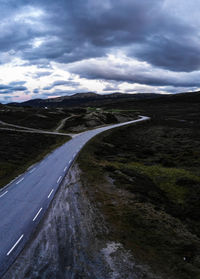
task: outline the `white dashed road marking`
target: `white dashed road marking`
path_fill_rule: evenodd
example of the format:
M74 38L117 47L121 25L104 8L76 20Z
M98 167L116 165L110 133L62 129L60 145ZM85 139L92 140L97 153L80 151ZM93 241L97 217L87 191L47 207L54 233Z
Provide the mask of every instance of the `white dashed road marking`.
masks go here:
M9 251L7 254L8 257L9 255L14 249L18 244L20 242L24 235L22 234L15 244L13 246Z
M52 189L48 196L48 200L49 199L54 190L55 189Z
M29 173L33 173L36 169L37 168L33 168L30 172L29 170Z
M40 209L37 213L33 219L34 222L42 210L42 208L40 208Z
M0 198L4 196L4 195L8 193L8 191L4 192L1 196L0 194Z
M62 178L62 176L60 176L57 181L58 184Z
M15 183L18 184L24 180L24 178L21 179L17 182Z

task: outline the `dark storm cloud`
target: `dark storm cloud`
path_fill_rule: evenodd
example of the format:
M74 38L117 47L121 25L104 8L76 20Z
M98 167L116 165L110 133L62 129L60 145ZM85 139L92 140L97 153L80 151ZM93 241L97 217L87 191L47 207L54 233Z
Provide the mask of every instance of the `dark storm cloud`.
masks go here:
M190 71L199 68L200 62L200 49L195 45L191 44L191 34L195 32L195 28L187 25L179 19L168 14L166 10L162 10L163 1L159 0L146 1L146 0L137 1L129 0L111 0L99 1L87 0L83 1L79 0L60 1L37 1L12 1L2 2L1 15L3 19L2 23L5 27L1 36L1 43L0 47L1 51L8 51L19 52L23 58L27 59L32 63L41 63L41 60L57 60L55 61L66 63L92 57L98 57L103 55L114 48L125 47L129 47L131 54L158 66L177 71ZM35 38L43 40L40 46L34 47L33 43ZM134 50L134 44L140 45L140 51ZM22 17L27 14L27 19Z
M0 13L1 19L1 29L2 27L0 38L1 38L0 51L11 52L10 54L14 56L17 51L26 49L30 44L31 40L36 37L40 37L43 33L38 26L39 25L30 24L21 17L20 19L20 15L31 11L31 6L25 5L24 1L16 1L16 4L8 0L7 3L0 1L1 9Z
M174 71L182 71L189 72L194 71L199 69L200 65L200 51L199 44L195 43L190 37L183 39L172 38L170 39L166 38L164 37L156 37L148 41L148 43L135 52L135 55L142 60L147 61L153 65Z
M151 0L151 3L146 1L132 1L128 0L118 1L113 0L111 1L83 1L79 0L77 1L71 1L72 15L71 19L76 29L77 33L81 35L82 38L87 38L94 46L109 47L125 45L134 42L143 41L150 28L152 20L155 16L149 12L160 6L160 1Z
M0 84L0 94L8 94L12 93L16 91L26 91L27 89L28 88L22 85L19 84L23 83L24 85L24 82L13 82L8 85Z
M169 87L165 87L162 89L166 92L171 93L177 93L192 92L197 91L198 88L196 87L177 87L167 86Z
M11 87L8 85L0 84L0 90L9 89Z
M80 83L78 82L73 81L69 80L71 81L59 80L58 81L54 81L52 84L48 86L43 88L43 90L50 90L55 87L57 86L61 86L63 85L72 87L76 87L80 86Z
M11 93L10 90L0 90L0 95L8 94Z
M21 86L25 84L27 82L25 81L12 81L14 82L10 82L9 85L10 86Z
M155 25L154 20L155 16L154 9L159 9L160 5L160 0L152 0L150 4L145 1L139 3L129 0L117 1L95 1L87 0L83 2L79 0L75 1L70 0L66 3L60 2L61 5L55 5L55 2L48 1L48 16L42 17L46 27L43 43L37 48L26 46L23 51L23 57L31 61L31 63L39 62L41 59L54 60L65 63L82 60L82 59L102 56L114 48L119 47L128 46L133 43L143 42L153 26ZM42 7L46 10L45 1ZM38 37L42 36L39 32ZM59 17L55 16L59 13Z
M154 0L149 1L143 0L138 1L134 0L84 0L70 0L66 1L62 0L55 1L37 0L33 1L21 0L10 0L6 1L0 0L1 7L0 14L1 18L0 47L0 53L7 53L11 58L18 56L26 60L28 64L34 64L39 67L48 68L51 61L63 63L70 63L91 58L106 57L106 55L120 50L128 56L153 65L158 69L164 69L176 72L191 72L200 69L200 54L198 28L195 23L188 23L184 17L178 16L176 12L171 12L164 4L168 1ZM111 70L104 73L98 69L88 69L88 67L73 71L89 79L98 79L122 81L159 86L169 85L186 87L191 86L200 86L199 82L189 79L177 79L167 75L163 76L141 73L130 74L124 67L124 73L119 73ZM36 78L51 74L51 72L40 72L35 74ZM46 90L51 90L55 85L51 84ZM196 9L200 8L197 3ZM3 90L10 90L9 87Z
M160 71L155 68L149 68L147 69L139 67L135 67L128 64L127 63L123 64L114 63L114 64L100 60L101 61L95 61L88 63L88 61L82 61L68 66L71 72L79 75L84 78L89 79L97 79L122 82L135 83L146 85L155 86L167 86L171 85L175 87L200 87L200 81L198 77L199 76L198 72L191 73L188 77L186 73L180 73L176 74L172 73L171 74L165 71Z
M23 91L27 90L27 87L23 86L17 86L10 89L13 91Z

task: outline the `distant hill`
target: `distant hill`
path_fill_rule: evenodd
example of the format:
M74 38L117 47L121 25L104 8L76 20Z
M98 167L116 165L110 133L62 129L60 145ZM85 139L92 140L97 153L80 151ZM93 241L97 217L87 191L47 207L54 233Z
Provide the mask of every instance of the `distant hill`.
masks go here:
M84 106L101 105L109 103L110 103L114 102L112 101L125 100L129 99L134 100L151 99L160 97L163 95L152 93L143 93L133 94L117 93L102 95L91 92L87 92L89 93L78 93L71 96L64 96L55 98L43 99L35 99L27 101L20 103L11 103L8 105L19 106L40 107L69 107Z
M71 96L65 96L53 98L45 99L34 99L30 100L20 103L10 103L7 105L17 106L41 108L66 107L72 107L101 106L114 103L130 101L140 101L145 102L143 101L152 102L164 102L168 103L175 102L200 102L200 92L191 92L175 94L171 94L167 95L152 93L145 93L129 94L117 92L116 93L103 95L90 92L87 93L78 93Z
M166 96L168 97L167 99L168 101L179 102L186 102L190 103L191 102L195 102L200 103L200 91L196 91L198 92L190 92L175 94Z

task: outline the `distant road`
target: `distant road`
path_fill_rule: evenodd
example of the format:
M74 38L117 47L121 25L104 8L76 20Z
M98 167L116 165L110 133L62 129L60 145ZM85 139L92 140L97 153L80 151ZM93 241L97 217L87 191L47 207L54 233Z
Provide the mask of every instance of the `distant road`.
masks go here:
M47 156L40 162L33 166L20 176L7 187L4 188L0 193L0 273L0 277L4 274L17 257L31 237L41 219L44 215L61 183L80 150L92 137L104 131L114 128L122 126L147 120L150 118L142 115L140 119L118 124L107 126L81 133L63 145Z
M61 130L64 126L66 121L71 118L75 116L73 113L71 116L70 114L70 116L63 119L61 121L59 125L55 130L55 132L59 132L59 130Z
M13 131L28 133L36 133L43 134L60 135L64 135L62 136L71 135L69 134L63 133L59 133L58 130L62 128L64 125L66 120L72 117L73 116L71 116L62 120L61 123L54 132L48 131L37 129L32 128L18 125L6 123L7 122L0 121L0 125L4 126L6 127L0 127L0 130Z
M23 129L25 130L16 129L12 128L4 128L6 127L2 128L0 126L0 130L11 131L18 132L27 133L42 134L56 135L65 136L77 136L74 134L69 134L57 132L53 132L41 130Z

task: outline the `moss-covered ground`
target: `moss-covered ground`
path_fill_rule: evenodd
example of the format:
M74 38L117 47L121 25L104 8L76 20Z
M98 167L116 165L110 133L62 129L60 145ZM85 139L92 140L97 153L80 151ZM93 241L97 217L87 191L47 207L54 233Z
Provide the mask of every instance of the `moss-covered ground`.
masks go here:
M195 103L192 109L184 110L184 105L173 111L165 105L165 110L160 107L156 109L142 106L152 117L152 121L110 131L98 136L89 143L80 154L79 163L83 174L82 179L92 201L99 207L110 227L109 239L119 241L128 249L131 250L137 260L150 266L155 273L161 274L163 278L190 279L200 278L200 176L199 168L200 164L200 142L199 111Z

